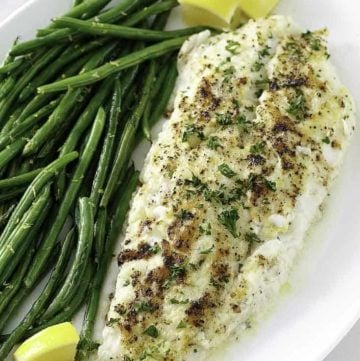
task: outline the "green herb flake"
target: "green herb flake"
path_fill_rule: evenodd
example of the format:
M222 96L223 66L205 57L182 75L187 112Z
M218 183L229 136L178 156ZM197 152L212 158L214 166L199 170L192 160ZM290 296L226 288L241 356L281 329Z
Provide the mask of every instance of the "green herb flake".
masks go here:
M186 210L182 209L181 210L178 215L178 218L184 221L190 220L194 218L194 217L193 213L190 212Z
M208 148L209 148L213 150L217 150L217 148L222 148L222 146L220 142L219 143L219 138L217 136L213 136L209 138L207 144Z
M329 137L327 135L326 137L322 139L322 142L326 144L330 144L331 142Z
M232 124L232 118L231 114L227 113L225 114L216 114L216 120L218 124L223 125L228 125Z
M217 281L213 278L211 278L209 284L211 286L217 289L218 290L224 287Z
M226 227L226 228L234 237L238 237L236 230L236 223L239 218L238 211L234 208L222 212L218 215L218 219L221 224Z
M201 234L210 235L211 235L211 225L209 221L208 223L204 223L200 225L199 229Z
M253 66L253 71L258 72L263 68L264 65L265 64L259 61L256 61Z
M307 115L307 109L305 97L303 91L300 89L296 89L296 92L294 97L289 101L289 105L287 109L288 114L289 114L295 117L298 121L304 121Z
M266 144L265 142L260 142L251 146L250 151L250 153L255 154L264 154L264 152Z
M260 238L253 232L247 232L245 235L245 241L251 244L256 243L260 243L262 242Z
M182 140L183 142L187 142L190 138L190 137L194 136L201 140L205 140L205 136L201 128L198 127L193 124L187 124L183 133Z
M220 173L229 178L231 178L235 176L237 174L226 164L224 163L218 166L218 171L219 169Z
M239 51L240 43L232 40L227 40L227 44L225 48L227 51L234 55L235 55L239 54L238 49Z
M277 190L276 184L277 183L272 181L265 179L267 178L264 178L264 182L267 188L270 190L274 192Z
M319 38L315 37L313 33L309 31L305 32L307 33L302 34L302 36L309 44L312 50L316 51L320 51L321 49L321 41Z
M130 285L130 280L126 280L123 285L123 287L126 287Z
M120 319L116 318L110 318L106 323L106 325L110 327L119 322Z
M259 52L259 56L262 58L269 56L270 56L270 54L269 50L272 49L268 46L264 46L266 47Z
M188 298L187 300L185 300L181 301L174 298L173 297L170 301L171 304L175 304L180 305L188 304L189 302Z
M214 247L214 245L211 246L211 247L202 251L200 251L200 254L205 255L209 254L213 251Z
M157 328L155 327L157 326L152 325L148 327L144 332L144 334L145 334L153 338L157 338L159 336L159 332Z
M177 327L177 329L182 329L186 328L187 325L186 324L184 321L180 321L180 322Z
M145 302L141 302L134 305L135 310L138 312L145 312L150 313L154 312L154 311L153 307L149 304Z
M251 125L252 124L250 120L249 122L246 117L243 115L239 115L237 119L237 124L240 130L245 131L243 132L247 133L249 132L249 128Z

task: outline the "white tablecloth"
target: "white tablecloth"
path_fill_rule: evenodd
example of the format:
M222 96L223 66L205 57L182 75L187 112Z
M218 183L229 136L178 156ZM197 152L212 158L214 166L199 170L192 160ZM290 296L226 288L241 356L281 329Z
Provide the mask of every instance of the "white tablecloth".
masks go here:
M324 361L360 361L360 320L349 333L341 342L335 349ZM0 22L1 22L20 6L29 0L0 0ZM49 4L50 3L55 0L49 0ZM0 36L1 39L1 33Z

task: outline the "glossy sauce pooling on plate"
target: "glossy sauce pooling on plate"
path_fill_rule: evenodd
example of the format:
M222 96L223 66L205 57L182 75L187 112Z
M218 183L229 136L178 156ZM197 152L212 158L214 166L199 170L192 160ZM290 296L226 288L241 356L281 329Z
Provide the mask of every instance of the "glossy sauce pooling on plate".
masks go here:
M120 269L102 344L99 349L99 360L201 360L210 354L212 348L221 346L229 337L249 327L276 297L282 284L286 281L295 257L302 247L307 230L320 213L319 209L340 166L354 126L354 106L348 91L340 82L329 60L325 31L303 32L288 17L274 16L265 20L251 21L237 31L211 37L207 31L192 37L183 46L179 59L179 74L173 113L148 154L142 174L142 184L133 199L125 241L118 259Z

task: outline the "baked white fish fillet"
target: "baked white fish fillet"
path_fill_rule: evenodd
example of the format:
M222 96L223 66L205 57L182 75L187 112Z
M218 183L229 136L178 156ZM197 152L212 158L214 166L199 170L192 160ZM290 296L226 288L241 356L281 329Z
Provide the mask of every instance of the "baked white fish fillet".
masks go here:
M179 59L179 75L173 112L149 153L142 174L142 183L133 200L124 246L118 258L120 268L115 291L98 355L100 360L136 361L141 360L201 360L232 335L251 326L256 316L268 306L286 280L296 255L302 247L307 230L320 213L319 208L327 194L331 182L337 173L354 127L354 107L351 97L339 80L329 60L326 41L326 31L302 32L288 17L274 16L267 19L252 21L237 31L212 37L206 31L193 37L183 45Z

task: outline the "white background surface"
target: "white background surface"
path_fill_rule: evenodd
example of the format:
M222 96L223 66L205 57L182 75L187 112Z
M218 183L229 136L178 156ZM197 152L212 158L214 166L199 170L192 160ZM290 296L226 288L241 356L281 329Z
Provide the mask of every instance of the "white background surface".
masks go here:
M358 322L346 337L324 361L360 361L360 322ZM4 19L20 6L28 0L0 0L0 22ZM50 5L52 0L48 0ZM343 310L338 310L340 314ZM339 7L341 7L341 3L339 2ZM290 357L288 361L292 361ZM0 39L2 37L0 33ZM263 361L269 361L269 359Z

